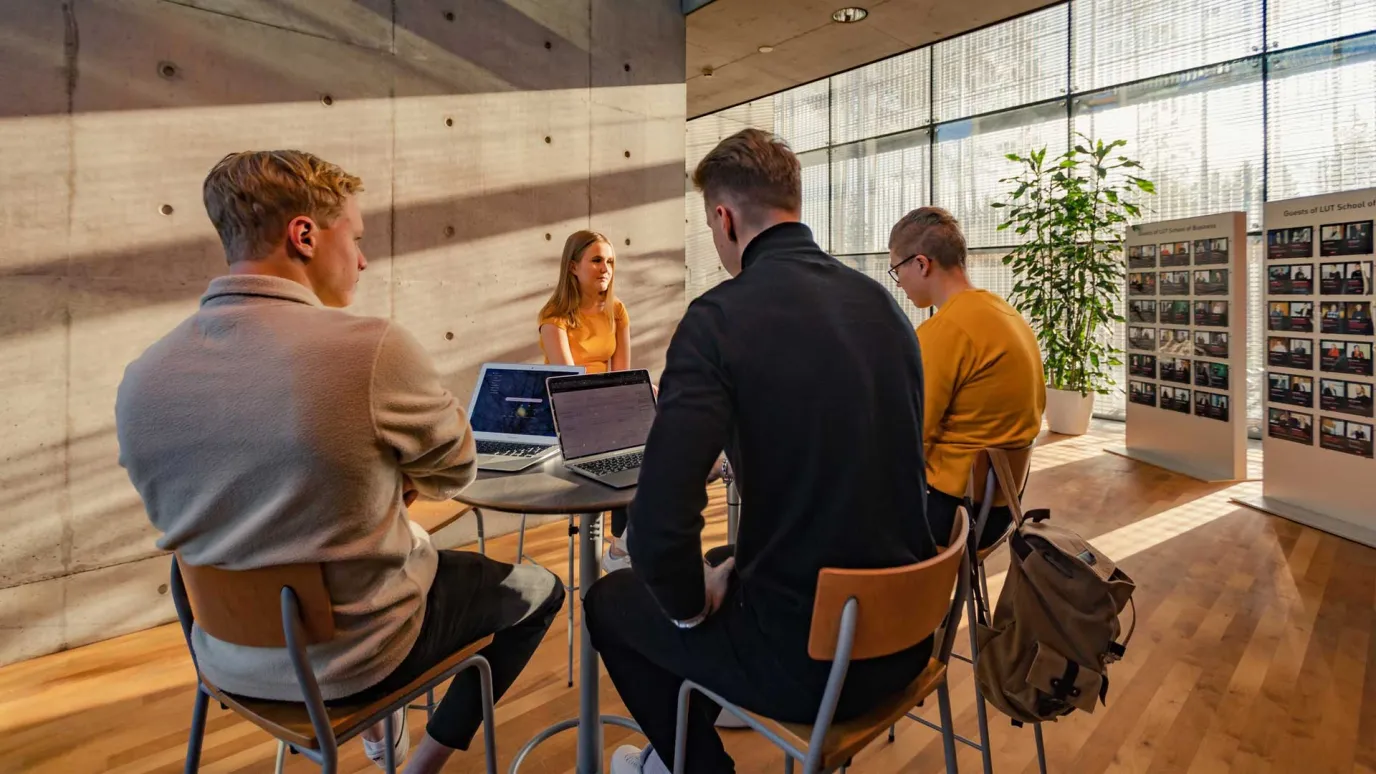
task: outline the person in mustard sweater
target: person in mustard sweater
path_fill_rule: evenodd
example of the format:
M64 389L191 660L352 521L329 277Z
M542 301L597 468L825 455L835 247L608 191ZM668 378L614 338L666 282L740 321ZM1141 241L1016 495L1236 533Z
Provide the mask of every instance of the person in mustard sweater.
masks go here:
M630 324L626 306L614 295L615 253L610 241L602 234L588 230L579 230L570 235L565 242L555 289L539 313L539 340L546 364L581 365L590 373L629 370L631 361ZM611 529L613 540L610 549L603 553L603 568L609 572L629 566L630 558L626 550L624 534L628 518L626 508L612 510Z
M1036 336L1024 318L998 295L973 286L966 272L966 242L956 219L945 209L924 206L903 217L892 229L889 242L890 276L918 308L937 306L937 311L916 330L923 361L925 398L923 437L928 485L927 512L933 535L948 534L964 494L977 451L984 448L1021 448L1032 444L1040 431L1046 398L1043 368ZM1007 506L993 507L979 544L986 545L998 538L1012 521Z

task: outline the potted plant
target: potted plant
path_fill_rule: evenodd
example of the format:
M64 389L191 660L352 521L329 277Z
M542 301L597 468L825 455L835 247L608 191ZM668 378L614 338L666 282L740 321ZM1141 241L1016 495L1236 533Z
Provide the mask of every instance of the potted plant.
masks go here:
M1000 181L1012 185L1006 200L992 205L1007 211L999 229L1016 232L1022 242L1002 260L1013 269L1015 284L1009 300L1029 321L1038 334L1048 391L1046 413L1052 432L1077 435L1087 432L1096 394L1107 394L1112 383L1112 368L1121 366L1120 351L1111 343L1112 326L1125 320L1117 310L1123 293L1124 267L1121 250L1123 229L1129 218L1141 217L1138 196L1156 193L1153 183L1135 174L1142 164L1114 152L1127 144L1123 139L1105 143L1076 133L1073 148L1049 160L1045 147L1025 155L1007 154L1007 158L1021 165L1018 175Z

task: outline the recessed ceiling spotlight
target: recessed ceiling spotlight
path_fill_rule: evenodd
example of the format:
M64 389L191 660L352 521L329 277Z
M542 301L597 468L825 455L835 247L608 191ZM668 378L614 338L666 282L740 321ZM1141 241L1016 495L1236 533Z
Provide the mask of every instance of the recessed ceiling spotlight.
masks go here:
M869 15L866 9L858 7L844 7L834 12L831 17L834 22L841 23L853 23L861 21Z
M758 47L758 52L764 54L772 53L774 51L774 47L769 45L763 45Z

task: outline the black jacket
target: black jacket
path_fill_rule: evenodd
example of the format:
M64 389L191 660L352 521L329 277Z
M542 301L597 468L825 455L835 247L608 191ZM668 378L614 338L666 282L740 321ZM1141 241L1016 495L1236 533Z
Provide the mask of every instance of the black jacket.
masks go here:
M932 557L936 552L925 514L922 369L918 343L910 324L886 288L821 251L807 226L789 222L770 228L746 246L742 273L692 302L669 345L656 421L651 429L627 536L635 570L670 617L686 621L705 609L701 536L706 498L703 482L718 454L725 448L744 502L735 556L743 603L793 622L797 631L809 621L819 570L825 567L868 568L899 566Z

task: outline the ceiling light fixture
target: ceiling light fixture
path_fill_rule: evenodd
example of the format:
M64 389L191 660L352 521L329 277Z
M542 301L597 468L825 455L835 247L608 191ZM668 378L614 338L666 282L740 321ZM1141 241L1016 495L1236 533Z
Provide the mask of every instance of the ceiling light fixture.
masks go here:
M853 23L861 21L869 15L866 9L858 7L845 7L833 12L831 17L834 22L841 23Z
M764 54L772 53L774 51L774 47L769 45L763 45L758 47L758 52Z

